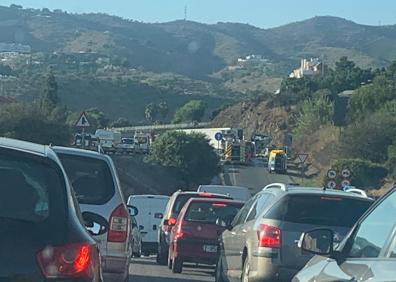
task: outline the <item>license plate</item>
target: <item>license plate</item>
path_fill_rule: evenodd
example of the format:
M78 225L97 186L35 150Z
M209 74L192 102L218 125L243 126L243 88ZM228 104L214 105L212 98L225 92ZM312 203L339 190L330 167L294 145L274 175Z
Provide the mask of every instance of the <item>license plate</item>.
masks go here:
M205 252L212 253L216 253L217 251L217 246L215 245L204 245L203 248Z

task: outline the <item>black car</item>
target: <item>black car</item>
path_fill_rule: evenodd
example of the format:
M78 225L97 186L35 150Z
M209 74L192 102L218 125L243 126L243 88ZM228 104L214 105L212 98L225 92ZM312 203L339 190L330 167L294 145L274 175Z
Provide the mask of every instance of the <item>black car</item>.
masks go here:
M170 237L170 233L175 223L180 212L189 199L194 198L212 198L229 199L233 199L226 195L208 193L206 192L194 192L184 191L178 190L171 196L166 207L162 221L159 227L158 238L158 244L157 263L162 265L166 265L168 261L169 243Z
M106 231L108 227L105 219L92 213L81 215L77 203L59 160L50 147L11 139L0 138L0 267L0 281L25 281L34 282L51 280L60 281L89 281L93 282L102 281L102 277L99 251L96 243L82 223L84 217L84 224L91 229L91 234L97 234Z

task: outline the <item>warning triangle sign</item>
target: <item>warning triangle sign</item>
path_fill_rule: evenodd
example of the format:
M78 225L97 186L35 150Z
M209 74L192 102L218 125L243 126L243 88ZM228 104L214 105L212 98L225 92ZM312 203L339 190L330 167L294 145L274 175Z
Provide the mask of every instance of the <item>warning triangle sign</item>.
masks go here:
M85 112L82 112L82 113L80 117L75 125L77 127L90 127L90 124L88 120L87 116Z

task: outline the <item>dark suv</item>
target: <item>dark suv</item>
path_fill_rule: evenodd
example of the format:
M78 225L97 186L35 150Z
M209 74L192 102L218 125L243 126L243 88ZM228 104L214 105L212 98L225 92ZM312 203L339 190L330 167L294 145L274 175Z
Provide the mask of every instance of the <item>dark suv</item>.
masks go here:
M341 244L337 245L334 241L334 231L327 229L318 229L305 233L301 238L299 244L303 252L307 252L318 255L311 259L305 267L294 277L293 282L314 281L322 282L359 281L396 281L396 188L394 188L377 202L356 224L349 234Z
M100 234L107 231L108 225L105 219L96 214L88 213L81 215L76 199L60 162L56 155L50 147L41 145L4 138L0 138L0 267L0 281L24 281L37 282L53 280L91 282L102 281L102 277L99 250L96 242L90 235L82 223L84 218L85 222L91 229L91 234Z
M168 261L168 256L170 237L170 233L174 225L175 225L180 212L189 199L194 198L210 198L229 199L233 199L230 197L225 195L215 194L203 192L192 192L178 190L170 198L166 207L162 221L159 227L158 238L158 244L157 263L162 265L166 265Z
M222 235L220 245L220 255L216 275L216 281L237 280L243 277L242 281L290 281L295 274L304 266L311 257L308 253L301 252L297 245L300 236L304 231L319 227L327 227L334 231L337 240L341 240L360 217L370 206L373 200L357 194L333 190L324 190L320 188L314 188L294 187L283 184L271 184L266 187L251 200L246 203L227 230Z

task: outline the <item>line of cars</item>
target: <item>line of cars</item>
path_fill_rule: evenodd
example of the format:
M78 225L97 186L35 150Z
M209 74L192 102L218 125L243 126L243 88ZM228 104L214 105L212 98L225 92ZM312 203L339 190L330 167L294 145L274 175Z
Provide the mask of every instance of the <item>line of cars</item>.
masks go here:
M393 214L396 208L396 188L376 203L361 190L342 191L319 188L301 187L294 184L273 183L265 187L250 199L242 198L243 187L236 187L231 193L227 191L233 187L217 186L200 187L197 192L178 191L171 196L166 207L158 232L158 245L157 262L162 265L167 265L175 273L182 273L184 263L191 263L216 266L214 275L217 282L232 281L291 281L295 282L312 281L395 281L396 251L396 219ZM232 192L236 196L240 200L233 200Z
M128 281L131 251L130 238L131 220L121 190L116 170L111 159L105 155L89 151L69 148L45 146L6 138L0 138L0 189L1 193L0 202L0 244L0 281L44 281L51 280L100 282L109 279L120 281Z

